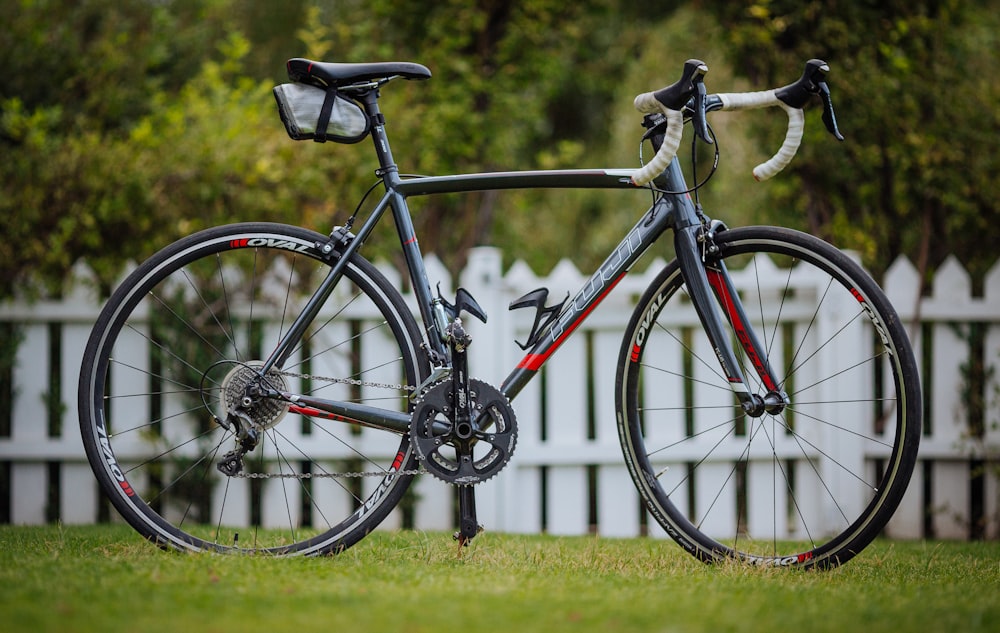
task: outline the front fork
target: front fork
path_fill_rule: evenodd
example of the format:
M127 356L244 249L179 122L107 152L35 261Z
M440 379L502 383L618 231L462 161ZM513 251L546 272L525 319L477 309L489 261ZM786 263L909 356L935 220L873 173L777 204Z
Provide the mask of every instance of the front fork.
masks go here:
M752 417L759 417L765 413L776 414L781 412L789 401L769 362L766 348L761 342L751 324L724 262L712 256L715 251L714 234L709 227L699 224L675 229L675 247L677 259L692 302L730 386L745 412ZM728 332L719 313L713 306L718 303L747 360L753 367L766 391L764 395L750 392Z

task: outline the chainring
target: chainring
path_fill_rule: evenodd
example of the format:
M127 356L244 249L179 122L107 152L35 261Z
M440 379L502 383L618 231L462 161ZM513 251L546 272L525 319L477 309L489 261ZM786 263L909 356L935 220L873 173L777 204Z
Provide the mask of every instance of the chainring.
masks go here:
M494 387L480 380L472 379L469 383L469 396L473 427L472 438L463 442L455 432L452 386L450 380L444 380L426 390L418 400L411 417L410 429L411 443L424 467L429 473L450 484L470 486L490 479L506 466L512 456L516 442L516 417L506 397Z

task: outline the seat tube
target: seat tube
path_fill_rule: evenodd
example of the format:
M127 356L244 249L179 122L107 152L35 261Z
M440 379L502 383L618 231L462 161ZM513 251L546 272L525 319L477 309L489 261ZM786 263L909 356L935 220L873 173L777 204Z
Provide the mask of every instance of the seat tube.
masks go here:
M379 108L377 90L365 94L362 100L367 114L372 122L372 138L380 166L379 175L384 179L387 195L415 296L431 349L443 357L447 354L433 309L434 300L406 199L396 188L402 182L398 168L394 161L385 127L385 120Z

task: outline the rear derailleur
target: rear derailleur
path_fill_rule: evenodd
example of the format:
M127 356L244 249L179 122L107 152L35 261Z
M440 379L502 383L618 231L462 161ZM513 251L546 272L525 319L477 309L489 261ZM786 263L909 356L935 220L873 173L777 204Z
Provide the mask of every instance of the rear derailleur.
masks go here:
M237 447L223 455L217 465L217 469L226 476L233 477L239 475L243 470L243 456L256 448L260 435L247 416L234 412L229 415L226 424L230 430L235 430L237 442Z
M217 469L228 477L238 476L244 469L243 457L256 448L264 431L277 425L288 411L288 404L269 395L285 390L285 383L279 371L272 369L265 374L261 370L263 363L259 361L232 362L233 366L222 381L218 394L222 417L214 416L215 422L233 434L236 440L236 448L226 453L217 464Z

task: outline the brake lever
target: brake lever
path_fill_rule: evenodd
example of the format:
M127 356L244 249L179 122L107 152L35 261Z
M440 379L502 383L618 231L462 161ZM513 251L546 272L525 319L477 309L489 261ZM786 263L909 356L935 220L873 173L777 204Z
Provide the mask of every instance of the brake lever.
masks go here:
M828 86L825 81L818 81L816 84L823 103L823 112L822 119L828 130L838 141L845 141L844 137L839 131L833 107L831 94Z
M693 98L694 104L692 118L692 124L695 132L699 138L707 144L715 144L709 133L706 116L706 106L707 90L704 81L704 74L699 74L694 79L695 93Z
M806 63L803 75L795 82L776 90L775 95L779 100L791 107L800 109L804 107L811 95L819 94L823 103L824 112L822 118L829 132L842 142L844 139L837 126L829 87L825 81L825 77L829 70L829 66L825 61L818 59L811 59Z

